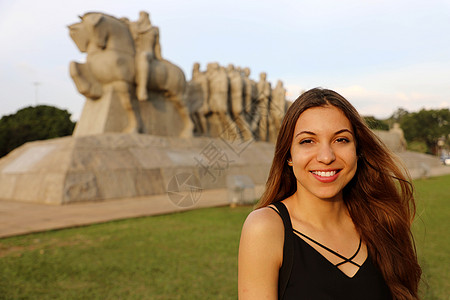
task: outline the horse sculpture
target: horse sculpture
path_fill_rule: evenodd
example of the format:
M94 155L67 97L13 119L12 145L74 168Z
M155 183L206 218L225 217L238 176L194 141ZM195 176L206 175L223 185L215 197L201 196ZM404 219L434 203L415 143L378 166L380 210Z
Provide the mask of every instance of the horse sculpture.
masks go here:
M186 84L184 73L180 68L161 57L158 28L151 25L147 13L141 12L140 19L136 22L130 22L126 19L120 19L101 13L88 13L81 17L81 22L69 26L70 35L81 52L87 52L86 64L71 62L70 67L70 73L80 93L93 100L100 99L108 88L120 93L127 93L128 97L119 97L127 113L129 126L122 132L142 131L140 118L139 105L133 102L136 98L142 101L153 100L148 98L149 93L161 94L167 100L172 102L182 121L183 127L179 135L183 137L191 137L193 126L183 100Z

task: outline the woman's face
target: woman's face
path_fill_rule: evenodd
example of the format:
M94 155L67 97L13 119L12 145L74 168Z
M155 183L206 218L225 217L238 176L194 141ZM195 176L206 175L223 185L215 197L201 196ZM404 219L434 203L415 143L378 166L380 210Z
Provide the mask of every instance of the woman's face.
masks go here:
M350 122L341 110L333 106L326 106L324 107L316 107L308 109L301 114L296 123L293 140L290 151L292 162L287 162L293 169L294 174L297 180L297 191L300 197L312 197L330 200L342 200L342 190L354 176L357 168L356 143L354 133Z

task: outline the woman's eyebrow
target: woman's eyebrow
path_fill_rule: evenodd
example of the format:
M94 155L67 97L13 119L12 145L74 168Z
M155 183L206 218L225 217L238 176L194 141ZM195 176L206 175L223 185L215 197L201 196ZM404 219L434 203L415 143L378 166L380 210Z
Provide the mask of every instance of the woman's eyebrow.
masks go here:
M340 134L344 132L347 132L351 134L352 135L354 135L352 131L348 129L342 129L338 131L334 134L336 135Z
M302 131L298 133L297 133L294 138L295 138L300 135L302 134L317 135L313 132L309 131Z
M307 130L303 131L302 131L296 134L294 138L295 138L300 135L302 134L315 135L313 136L317 135L317 134L311 131L305 131ZM333 135L337 135L340 134L344 132L347 132L353 135L353 132L351 130L344 128L346 129L342 129L334 133L336 134Z

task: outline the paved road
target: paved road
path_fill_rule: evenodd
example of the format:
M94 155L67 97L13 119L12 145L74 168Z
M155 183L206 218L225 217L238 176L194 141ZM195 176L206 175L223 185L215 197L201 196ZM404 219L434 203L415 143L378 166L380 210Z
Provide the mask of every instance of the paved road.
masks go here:
M162 195L129 199L112 200L100 202L79 204L61 205L52 205L0 200L0 237L4 237L56 229L80 226L122 219L163 214L204 207L209 207L220 206L229 204L227 190L215 190L203 191L198 201L193 205L185 208L175 205L167 195Z

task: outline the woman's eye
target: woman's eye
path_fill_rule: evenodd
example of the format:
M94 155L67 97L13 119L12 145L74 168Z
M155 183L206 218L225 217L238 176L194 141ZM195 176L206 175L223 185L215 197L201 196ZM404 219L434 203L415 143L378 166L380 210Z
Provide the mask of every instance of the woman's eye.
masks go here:
M347 143L351 141L347 138L339 138L335 140L339 143Z
M309 139L305 139L301 141L300 142L301 146L303 144L309 144L313 143L313 140Z

